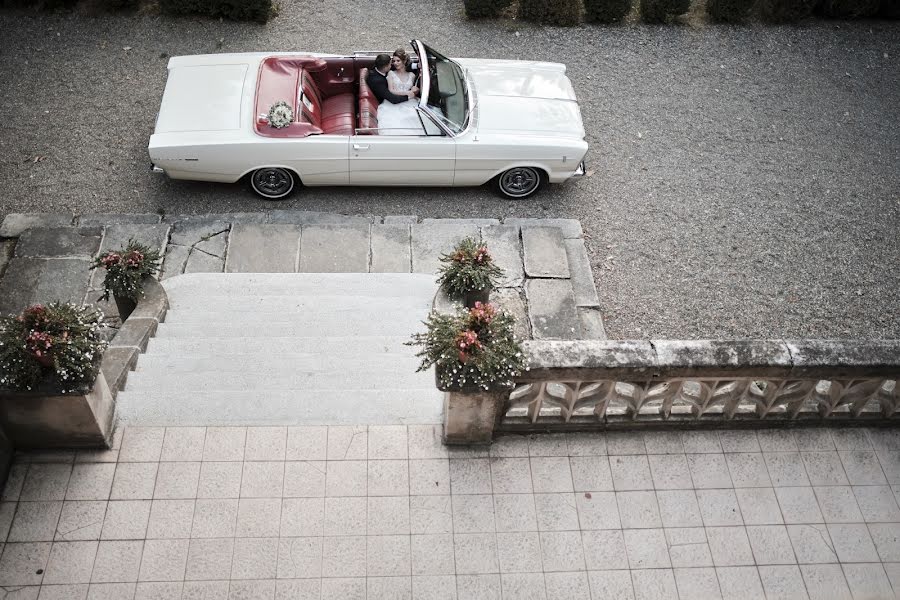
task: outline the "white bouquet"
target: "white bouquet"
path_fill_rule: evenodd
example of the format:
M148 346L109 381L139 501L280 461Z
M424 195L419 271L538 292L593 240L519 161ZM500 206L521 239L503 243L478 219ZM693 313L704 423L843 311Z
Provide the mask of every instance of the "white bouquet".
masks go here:
M294 114L292 109L288 103L284 101L278 101L271 106L267 118L269 125L274 128L283 128L288 126L294 121Z

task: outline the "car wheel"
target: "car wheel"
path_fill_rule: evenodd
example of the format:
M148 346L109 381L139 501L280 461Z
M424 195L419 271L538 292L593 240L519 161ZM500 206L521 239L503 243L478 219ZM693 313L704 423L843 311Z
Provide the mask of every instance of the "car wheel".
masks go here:
M295 186L295 177L292 172L284 168L266 167L254 171L251 175L251 185L254 191L261 196L267 199L277 199L284 198L292 192Z
M532 195L540 189L544 182L545 177L542 171L536 168L530 167L515 167L502 173L495 178L494 185L495 189L504 197L512 199L523 199Z

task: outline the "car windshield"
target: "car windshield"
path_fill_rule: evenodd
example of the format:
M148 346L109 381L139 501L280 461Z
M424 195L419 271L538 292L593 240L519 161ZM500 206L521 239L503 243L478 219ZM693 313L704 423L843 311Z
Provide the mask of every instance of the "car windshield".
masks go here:
M431 111L438 116L440 121L455 134L462 132L467 125L469 108L465 74L463 70L457 63L435 51L426 45L419 42L427 59L427 74L429 81L427 104ZM416 48L416 42L412 44Z

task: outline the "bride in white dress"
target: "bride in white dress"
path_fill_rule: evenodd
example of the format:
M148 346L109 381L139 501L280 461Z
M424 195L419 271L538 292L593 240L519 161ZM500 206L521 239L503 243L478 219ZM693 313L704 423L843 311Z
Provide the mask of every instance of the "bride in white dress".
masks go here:
M419 98L414 98L398 104L394 104L386 100L379 105L378 113L379 135L425 135L424 130L416 109L419 103ZM388 88L393 94L406 95L414 86L415 74L407 70L409 59L404 49L397 49L391 59L392 70L387 75Z

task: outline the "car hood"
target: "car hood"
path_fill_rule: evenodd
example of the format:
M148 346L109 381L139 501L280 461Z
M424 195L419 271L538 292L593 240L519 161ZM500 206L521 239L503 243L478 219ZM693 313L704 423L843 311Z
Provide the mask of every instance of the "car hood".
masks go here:
M475 89L476 112L479 132L494 131L527 135L544 135L548 134L583 139L585 134L580 111L572 84L565 72L565 66L557 63L464 59L459 62L465 67Z

